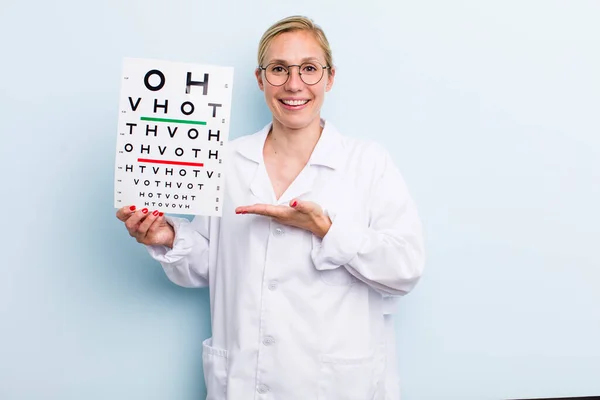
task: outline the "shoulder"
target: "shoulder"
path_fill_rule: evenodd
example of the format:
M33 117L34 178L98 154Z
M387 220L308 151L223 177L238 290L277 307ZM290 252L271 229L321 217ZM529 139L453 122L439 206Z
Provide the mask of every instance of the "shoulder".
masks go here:
M228 150L230 154L238 153L250 159L260 158L262 152L262 148L266 134L267 134L271 124L269 123L260 130L253 133L228 140Z
M344 156L347 166L352 165L360 166L361 170L369 170L375 173L380 173L393 162L387 149L378 142L372 139L352 137L341 133L336 129L340 146L340 151Z

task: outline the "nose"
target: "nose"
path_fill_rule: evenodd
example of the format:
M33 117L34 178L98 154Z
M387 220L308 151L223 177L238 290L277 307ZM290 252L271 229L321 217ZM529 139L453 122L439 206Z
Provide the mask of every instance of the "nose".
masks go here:
M297 91L301 90L304 83L300 76L300 66L290 66L288 71L289 75L288 79L286 83L286 90Z

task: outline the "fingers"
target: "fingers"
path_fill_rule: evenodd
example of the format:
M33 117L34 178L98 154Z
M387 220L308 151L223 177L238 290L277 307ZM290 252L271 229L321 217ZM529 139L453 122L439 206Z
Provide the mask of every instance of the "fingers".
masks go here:
M309 201L304 201L297 199L292 199L289 204L295 210L304 214L309 214L313 213L318 214L321 209L319 205L313 202Z
M142 221L137 229L137 234L136 238L137 238L139 242L143 242L147 234L153 225L159 218L163 216L163 214L156 210L151 213L148 213L144 220Z
M276 218L280 218L284 216L285 212L289 210L289 208L284 206L277 206L265 204L254 204L256 205L236 207L236 214L253 214L266 216Z
M136 208L135 204L131 206L125 206L117 210L116 217L120 220L124 222L125 221L134 213L136 209Z
M147 216L149 212L147 208L143 208L143 209L135 211L134 213L130 215L128 219L125 221L125 225L128 231L131 236L136 237L137 235L137 230L142 220Z

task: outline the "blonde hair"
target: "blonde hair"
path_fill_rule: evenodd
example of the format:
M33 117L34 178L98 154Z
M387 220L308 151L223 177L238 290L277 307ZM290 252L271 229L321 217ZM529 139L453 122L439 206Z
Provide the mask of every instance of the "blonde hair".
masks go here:
M326 66L333 66L333 60L331 48L326 36L321 27L308 18L303 16L290 16L279 21L272 25L263 35L259 42L258 55L258 66L262 66L266 56L267 50L274 38L283 33L298 31L306 31L310 32L314 35L325 54L325 58Z

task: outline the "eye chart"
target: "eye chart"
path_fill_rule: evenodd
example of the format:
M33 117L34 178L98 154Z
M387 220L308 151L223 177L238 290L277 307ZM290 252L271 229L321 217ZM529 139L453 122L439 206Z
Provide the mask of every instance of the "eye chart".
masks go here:
M131 205L172 213L196 215L220 216L222 211L223 187L223 165L229 130L233 77L233 68L155 60L127 58L123 62L116 155L114 207L118 208Z

